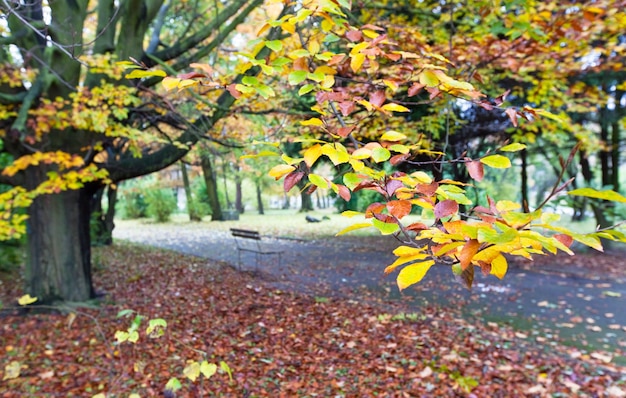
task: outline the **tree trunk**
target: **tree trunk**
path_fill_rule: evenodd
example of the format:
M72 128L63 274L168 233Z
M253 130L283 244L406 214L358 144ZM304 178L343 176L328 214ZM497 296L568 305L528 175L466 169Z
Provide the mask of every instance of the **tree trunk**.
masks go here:
M256 185L256 192L257 204L258 214L263 215L264 215L264 208L262 198L262 192L260 183L257 180Z
M619 170L620 154L620 125L619 121L615 120L610 127L612 128L611 135L611 164L612 168L611 173L611 183L613 191L619 192L620 188Z
M232 205L228 194L227 179L226 167L226 163L225 159L222 159L222 173L224 190L224 194L226 202L226 205L227 209L231 209Z
M297 184L300 190L301 200L301 205L300 212L304 212L313 211L313 204L312 199L310 194L305 191L307 190L303 190L303 188L306 183L303 178L298 184Z
M115 208L117 197L117 190L110 185L105 187L99 187L96 192L92 197L90 223L91 243L93 246L106 245L112 245L112 234L114 227ZM108 207L105 213L103 210L102 205L102 199L105 189L107 193Z
M187 171L186 165L182 160L179 164L181 169L181 173L183 178L183 182L186 199L187 204L186 205L188 214L191 221L201 221L201 218L198 212L194 202Z
M235 208L239 214L243 214L245 210L243 205L242 190L242 179L240 173L240 168L236 161L233 165L235 171L234 175L236 196L235 197Z
M520 175L521 181L521 205L525 212L529 212L529 203L528 180L528 174L527 153L526 148L520 152L521 162L521 177Z
M208 196L209 204L212 211L212 221L223 221L223 215L219 199L217 187L217 182L209 155L206 154L201 156L201 163Z
M94 297L91 275L90 226L90 206L93 193L87 187L79 190L72 190L50 195L44 195L36 198L28 210L29 218L27 226L28 230L28 256L26 264L26 290L32 296L37 298L39 303L49 303L57 301L82 302Z

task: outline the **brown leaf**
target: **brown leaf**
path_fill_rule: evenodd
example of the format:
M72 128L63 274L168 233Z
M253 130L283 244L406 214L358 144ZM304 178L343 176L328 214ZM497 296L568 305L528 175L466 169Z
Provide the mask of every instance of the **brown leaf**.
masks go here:
M553 237L563 244L568 247L570 247L573 242L573 238L569 235L563 234L555 234Z
M354 127L355 126L345 126L347 127L342 127L338 129L336 133L343 138L345 138L353 131Z
M407 230L412 231L416 231L427 230L428 228L428 226L420 222L416 222L411 224L404 228Z
M357 42L361 40L363 36L361 31L359 30L349 30L346 34L345 36L351 41L353 42Z
M355 109L355 102L353 101L343 101L338 103L338 106L341 112L344 117L349 116Z
M235 88L235 84L231 84L226 87L226 88L229 93L235 98L238 99L241 95L241 93Z
M472 284L473 286L474 274L474 268L475 267L471 266L465 269L460 275L455 275L455 278L465 287L469 290L471 290Z
M177 75L178 78L183 79L188 79L201 78L206 77L206 75L196 72L188 72L190 73L185 73Z
M434 210L435 219L439 219L450 216L458 212L459 206L457 202L453 200L445 200L436 204Z
M483 165L480 161L476 160L468 162L465 163L469 174L471 178L478 182L482 181L484 177L484 169Z

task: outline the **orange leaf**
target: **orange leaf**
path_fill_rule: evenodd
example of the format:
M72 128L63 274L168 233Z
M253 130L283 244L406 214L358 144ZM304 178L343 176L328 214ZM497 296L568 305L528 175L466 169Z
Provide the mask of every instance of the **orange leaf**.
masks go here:
M387 203L387 209L391 215L399 219L401 219L407 215L411 213L412 204L407 200L392 200Z
M470 264L473 257L477 252L481 244L475 239L470 239L463 247L458 257L462 269L465 270Z
M351 195L350 191L346 186L339 184L337 184L338 191L338 195L346 201L349 201L351 197Z
M564 234L555 234L553 237L560 242L565 245L565 246L570 247L573 242L573 238L571 236Z
M376 202L369 205L365 212L365 217L367 218L371 218L378 214L382 212L382 210L386 208L385 204Z

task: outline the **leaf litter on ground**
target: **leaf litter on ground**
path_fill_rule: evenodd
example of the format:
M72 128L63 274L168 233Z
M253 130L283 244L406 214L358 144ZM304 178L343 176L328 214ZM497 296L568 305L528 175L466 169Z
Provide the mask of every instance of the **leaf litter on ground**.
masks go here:
M593 355L555 344L541 344L510 328L493 323L471 323L440 307L407 308L400 302L376 301L343 295L322 299L318 296L282 290L251 274L238 272L230 266L172 252L124 244L96 250L100 264L94 276L96 289L104 294L98 305L50 314L18 315L5 308L0 328L2 397L61 395L66 396L92 396L102 393L112 396L125 396L131 393L147 396L161 395L168 380L176 376L183 386L178 396L431 396L454 396L459 395L500 397L562 395L625 396L626 369L610 362L606 353ZM163 318L169 323L164 335L153 340L143 334L136 344L115 344L115 331L128 329L128 318L115 316L124 309L131 309L146 319ZM225 362L232 371L232 382L223 371L204 382L186 380L183 371L189 361L204 361L215 363ZM15 284L2 283L0 296L5 305L21 295Z

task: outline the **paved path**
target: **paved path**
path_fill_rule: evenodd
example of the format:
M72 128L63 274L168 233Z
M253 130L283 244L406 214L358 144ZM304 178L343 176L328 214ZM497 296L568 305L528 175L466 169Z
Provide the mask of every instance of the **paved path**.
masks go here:
M345 237L322 240L303 241L287 239L264 238L263 244L274 249L284 250L281 268L271 257L264 258L258 269L260 276L283 289L296 289L320 296L337 294L357 300L365 294L377 300L407 300L419 313L419 307L426 304L435 304L451 311L459 311L471 320L507 323L518 327L531 338L550 341L556 338L580 346L611 351L626 347L626 281L618 279L609 280L599 279L594 280L560 272L560 264L554 264L549 271L531 272L513 267L502 282L492 276L485 277L477 273L474 288L470 292L455 281L448 266L434 266L419 285L403 294L398 292L393 275L383 277L382 270L395 259L391 253L393 242L383 238L376 240ZM237 254L234 240L226 230L216 230L207 223L191 224L148 224L138 228L137 223L117 222L114 238L165 248L237 266ZM243 254L243 271L256 271L253 254Z

